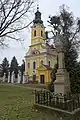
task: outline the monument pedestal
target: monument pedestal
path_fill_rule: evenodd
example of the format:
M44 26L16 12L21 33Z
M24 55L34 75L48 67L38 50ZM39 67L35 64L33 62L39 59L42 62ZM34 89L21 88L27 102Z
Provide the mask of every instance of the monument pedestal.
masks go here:
M57 93L62 93L63 94L70 93L70 87L69 74L65 68L64 69L60 69L60 67L57 71L56 76L56 80L54 82L54 92Z

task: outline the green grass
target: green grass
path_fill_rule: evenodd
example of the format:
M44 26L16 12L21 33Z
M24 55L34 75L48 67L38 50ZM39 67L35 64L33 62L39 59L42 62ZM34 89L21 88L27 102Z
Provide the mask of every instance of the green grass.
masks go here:
M46 110L41 112L41 111L36 109L33 107L34 101L34 95L32 90L27 90L29 89L13 86L1 86L0 84L0 120L60 120L57 118L59 117L54 114L50 113L47 111Z

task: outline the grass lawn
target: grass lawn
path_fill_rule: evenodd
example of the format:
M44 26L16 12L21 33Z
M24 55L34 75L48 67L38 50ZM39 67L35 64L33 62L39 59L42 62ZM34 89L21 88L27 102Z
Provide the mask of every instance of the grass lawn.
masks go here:
M16 83L18 84L14 83L16 85L25 86L26 87L37 88L48 89L48 84L20 84Z
M33 107L34 102L34 98L33 91L28 89L14 86L4 86L0 85L0 120L59 120L58 116L57 116L54 114L52 114L47 111L46 110L41 112L41 111L38 110Z

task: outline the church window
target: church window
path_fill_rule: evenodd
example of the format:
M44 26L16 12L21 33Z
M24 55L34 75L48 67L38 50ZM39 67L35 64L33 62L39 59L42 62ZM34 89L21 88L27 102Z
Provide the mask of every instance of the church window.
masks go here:
M36 29L34 32L34 36L36 36Z
M43 31L41 31L41 36L43 36Z
M28 63L28 68L30 68L30 63Z
M50 65L50 60L49 62L49 67Z
M33 62L33 69L36 69L36 62Z

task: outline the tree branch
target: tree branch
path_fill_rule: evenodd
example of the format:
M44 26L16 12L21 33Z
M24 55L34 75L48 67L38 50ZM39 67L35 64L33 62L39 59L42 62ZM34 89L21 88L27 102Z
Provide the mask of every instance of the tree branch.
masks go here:
M29 24L21 28L15 29L11 31L5 33L1 35L0 36L1 37L6 36L8 34L13 33L17 31L19 31L28 27L33 21L32 20Z
M16 0L18 1L12 0L1 0L0 3L1 3L0 6L0 38L2 38L2 36L4 40L4 35L6 37L10 36L9 37L9 38L13 36L10 35L13 34L18 31L22 31L20 30L24 29L29 26L32 22L28 23L30 24L25 25L24 22L18 26L17 26L20 21L21 23L21 21L25 15L29 12L31 12L30 10L32 5L34 2L34 0ZM10 27L12 26L16 26L14 28ZM27 19L27 16L26 17Z

